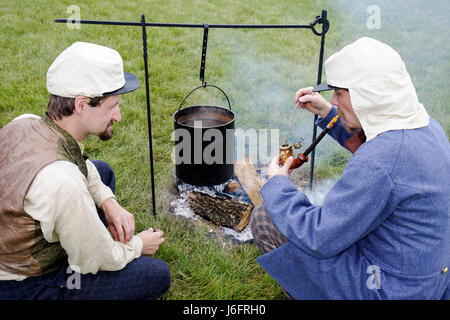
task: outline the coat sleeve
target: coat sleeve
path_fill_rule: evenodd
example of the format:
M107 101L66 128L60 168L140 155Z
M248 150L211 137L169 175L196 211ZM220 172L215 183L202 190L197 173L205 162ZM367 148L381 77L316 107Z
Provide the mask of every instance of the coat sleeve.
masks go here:
M273 177L262 187L261 192L265 206L271 218L281 233L287 237L289 241L315 257L325 258L333 256L347 248L362 238L380 224L391 214L398 203L395 187L389 176L384 169L368 159L352 156L342 176L328 193L322 206L312 205L303 192L297 190L287 177L279 175Z

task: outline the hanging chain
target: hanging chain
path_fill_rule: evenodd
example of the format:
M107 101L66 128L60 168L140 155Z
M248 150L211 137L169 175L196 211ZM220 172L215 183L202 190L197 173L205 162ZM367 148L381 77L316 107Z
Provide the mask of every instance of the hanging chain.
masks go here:
M290 134L291 128L293 124L295 117L296 111L298 109L297 104L294 108L294 109L291 114L291 118L289 123L288 130L284 143L284 144L288 144L288 139Z

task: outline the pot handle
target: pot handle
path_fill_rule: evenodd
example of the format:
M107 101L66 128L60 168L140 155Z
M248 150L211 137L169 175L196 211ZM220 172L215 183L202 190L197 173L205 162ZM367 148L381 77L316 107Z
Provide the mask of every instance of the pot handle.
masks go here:
M204 83L204 84L190 91L185 97L179 107L178 110L179 111L183 105L186 99L195 91L201 88L206 88L204 87L210 86L216 88L221 91L224 95L228 103L229 108L231 111L231 106L230 101L228 97L224 91L220 88L217 86L209 84Z

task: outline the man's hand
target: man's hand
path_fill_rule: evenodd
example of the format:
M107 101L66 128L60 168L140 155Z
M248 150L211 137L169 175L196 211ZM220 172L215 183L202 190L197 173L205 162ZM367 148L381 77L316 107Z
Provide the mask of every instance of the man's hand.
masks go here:
M299 104L300 108L309 110L311 112L318 115L324 119L332 109L331 104L317 92L313 92L313 87L306 87L308 88L303 88L297 91L295 98L295 103Z
M107 224L112 234L114 241L127 242L131 239L134 234L135 230L135 225L134 216L129 212L120 206L114 197L105 201L102 205L102 210L104 211Z
M144 230L136 235L141 238L143 243L143 247L142 252L143 255L151 255L155 254L159 247L165 240L163 236L164 234L165 233L160 230L158 230L150 228L148 230Z
M287 159L282 167L280 167L280 155L277 155L277 156L273 158L267 168L267 174L269 179L273 177L275 175L283 175L287 177L288 177L292 170L290 167L294 159L292 156Z

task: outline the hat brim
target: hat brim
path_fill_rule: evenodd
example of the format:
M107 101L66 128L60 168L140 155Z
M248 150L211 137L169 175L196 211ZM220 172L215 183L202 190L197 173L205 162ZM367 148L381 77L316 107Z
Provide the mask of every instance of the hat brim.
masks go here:
M126 82L124 86L121 88L117 90L103 94L103 96L107 96L118 95L127 93L131 92L135 90L139 87L139 81L137 77L133 74L129 73L124 73L124 77Z
M312 92L318 92L330 90L340 89L341 88L329 85L325 82L324 82L313 88Z

